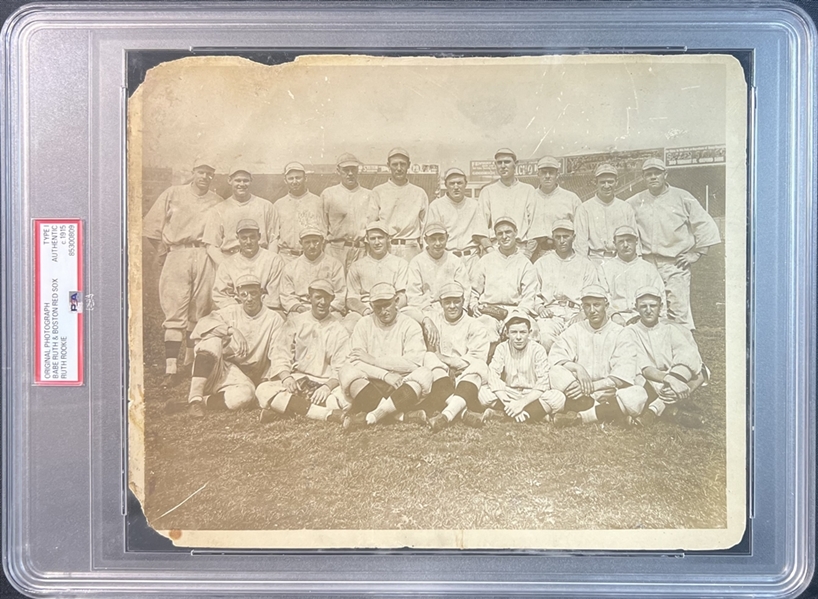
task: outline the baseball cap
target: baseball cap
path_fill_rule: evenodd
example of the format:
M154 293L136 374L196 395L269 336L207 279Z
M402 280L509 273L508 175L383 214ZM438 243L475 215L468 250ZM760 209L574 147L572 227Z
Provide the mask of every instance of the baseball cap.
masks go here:
M336 164L338 167L355 166L360 166L361 164L359 160L351 153L344 153L339 156Z
M215 162L210 156L198 156L193 160L192 170L201 167L206 167L216 171Z
M451 175L458 175L466 178L466 174L462 169L455 167L448 169L445 173L443 179L445 182Z
M380 300L387 300L395 298L397 294L395 287L389 283L383 282L375 284L372 288L371 287L369 301L372 302Z
M607 299L607 294L605 290L602 286L595 284L590 285L582 289L581 295L581 299L585 299L586 297L591 298Z
M510 321L517 319L521 319L529 323L529 328L531 328L533 323L530 316L526 312L516 309L509 312L504 322L504 326L508 328Z
M642 172L650 169L657 169L663 171L667 171L664 161L658 158L649 158L643 163L642 168Z
M641 297L646 296L651 296L661 300L662 299L662 295L656 287L652 286L643 286L636 290L635 300L638 301Z
M318 236L324 238L326 233L321 229L317 227L312 226L308 226L301 230L299 235L299 239L302 240L308 236Z
M517 230L517 224L514 219L509 216L499 216L495 221L493 226L495 230L499 224L503 223L507 223L512 225Z
M424 236L427 236L438 233L447 233L447 229L442 223L438 222L432 222L426 224L424 231Z
M388 154L387 159L388 160L397 155L403 156L409 160L410 158L408 151L400 147L395 147L390 150Z
M556 158L551 156L545 156L538 161L537 166L538 169L549 168L559 169L561 165L560 161Z
M557 230L560 229L569 231L574 232L575 230L573 223L569 220L565 219L560 219L553 222L552 228L552 233Z
M628 235L639 238L636 230L632 226L628 225L621 225L615 229L614 234L614 238L621 235Z
M231 169L229 173L229 177L231 177L237 173L242 172L246 173L252 177L252 172L247 164L241 163L237 163L231 167Z
M508 148L501 148L495 152L494 159L496 160L498 156L503 155L510 155L516 162L517 158L516 153L512 150Z
M442 286L438 294L438 299L441 300L448 298L464 297L465 291L461 284L456 282L451 282Z
M236 290L237 288L251 285L262 286L258 277L252 274L245 274L238 277L235 283Z
M317 279L308 284L308 289L312 291L312 290L321 291L326 293L332 296L336 295L331 283L325 279Z
M237 222L236 233L238 233L244 230L253 230L260 231L260 228L256 221L252 219L242 219Z
M608 163L598 165L594 172L594 177L598 177L603 174L611 174L618 177L618 171L616 167Z
M285 177L290 171L301 171L306 173L305 167L299 162L294 161L287 164L284 169L284 173Z
M374 221L367 224L366 229L367 232L371 231L376 230L380 231L388 235L389 233L389 228L387 224L383 221Z

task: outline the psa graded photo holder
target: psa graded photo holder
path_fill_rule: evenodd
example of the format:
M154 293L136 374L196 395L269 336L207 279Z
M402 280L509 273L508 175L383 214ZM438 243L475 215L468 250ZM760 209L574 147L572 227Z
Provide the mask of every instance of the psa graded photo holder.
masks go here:
M21 591L35 596L400 595L470 596L793 597L807 586L814 567L816 193L814 24L790 3L356 3L289 2L257 4L37 4L24 7L4 25L2 130L3 554L7 576Z

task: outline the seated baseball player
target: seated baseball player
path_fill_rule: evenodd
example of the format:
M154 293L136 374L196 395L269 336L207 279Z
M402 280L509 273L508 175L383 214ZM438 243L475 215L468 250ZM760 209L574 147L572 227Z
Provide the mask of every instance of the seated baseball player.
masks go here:
M491 342L498 342L503 329L503 324L510 311L515 308L531 315L535 314L537 300L538 282L536 271L530 261L522 251L518 251L517 234L517 224L509 217L501 217L496 220L494 227L497 243L497 251L492 251L481 257L475 268L472 284L472 313L488 328Z
M342 315L346 313L345 299L346 295L346 285L341 262L324 252L324 233L320 228L306 227L299 233L303 254L286 264L281 279L281 303L284 310L290 315L310 311L311 307L309 286L312 281L323 279L330 281L333 287L334 298L331 305L332 310Z
M347 363L340 371L341 384L347 398L351 399L351 408L344 422L344 429L352 429L375 424L391 414L413 410L431 389L433 375L422 364L426 348L420 325L407 315L398 312L398 292L391 283L378 283L372 287L369 297L373 313L361 318L354 328L350 341L350 351Z
M309 284L310 310L290 317L284 327L281 342L271 349L271 363L266 375L270 379L263 382L257 387L255 395L262 410L259 420L263 423L275 420L281 415L300 415L311 419L343 422L343 410L349 407L339 383L339 372L349 353L349 336L338 315L333 313L330 307L335 295L333 284L328 279L316 279Z
M544 255L533 264L539 280L539 297L540 303L537 308L537 325L539 329L539 342L549 351L558 337L567 327L584 318L580 308L582 288L598 283L597 269L589 259L576 253L573 249L574 227L570 220L556 220L551 235L555 250Z
M251 406L255 397L256 384L264 377L270 363L269 357L272 349L280 345L284 321L277 312L263 308L260 280L253 275L244 275L236 281L237 294L241 302L215 311L199 321L193 332L193 337L196 341L192 375L188 397L188 412L191 417L202 418L205 414L205 407L213 409L223 406L230 410L234 410Z
M227 257L218 267L212 292L212 298L217 310L240 302L236 295L235 281L244 274L252 274L258 278L264 291L263 304L271 309L281 311L280 282L284 264L279 255L259 246L260 235L258 223L251 219L243 219L238 223L236 232L239 244L239 252Z
M512 312L506 320L507 340L498 345L490 363L486 383L480 388L478 396L484 419L493 417L495 407L504 411L506 415L518 422L550 420L551 415L564 409L567 403L573 408L580 404L567 402L564 393L551 388L549 377L549 366L547 352L540 344L532 341L531 334L533 323L529 315L522 312Z
M664 295L664 284L656 267L637 255L638 236L634 227L624 225L617 228L614 234L614 242L616 249L616 257L602 262L601 270L602 278L601 282L607 289L611 303L611 319L618 324L624 325L635 322L639 319L639 313L635 310L637 289L647 286L655 287ZM662 308L662 317L666 316L665 308Z
M660 321L663 292L655 287L646 286L636 292L636 307L641 319L626 330L637 349L637 368L644 380L644 387L647 393L649 405L638 419L640 424L648 426L659 417L692 428L699 428L704 424L700 416L681 410L682 406L705 381L705 374L701 357L689 331L676 323Z
M407 308L405 314L430 322L428 326L424 326L424 331L433 330L433 335L427 335L427 351L422 364L432 373L431 391L418 407L419 413L411 415L423 422L428 415L441 412L427 421L433 432L438 432L461 415L465 424L476 427L483 426L482 415L468 409L469 406L482 412L478 398L478 390L488 376L486 363L490 344L488 332L483 325L464 311L466 291L460 283L450 282L440 288L437 298L441 309L424 314L415 308Z
M442 287L448 283L455 282L459 283L466 292L466 298L470 298L470 284L467 272L460 258L456 256L446 249L448 237L445 227L441 223L431 222L426 225L424 232L426 246L424 251L413 258L409 264L408 268L406 293L408 306L417 308L424 312L435 311L440 312L439 294Z
M628 418L637 418L647 405L647 394L641 385L636 384L636 349L629 336L623 334L624 328L610 320L607 314L609 308L605 289L599 285L590 285L583 290L581 300L585 319L570 326L560 335L549 353L551 385L566 395L565 413L556 414L554 421L557 426L570 426L600 422L628 422Z

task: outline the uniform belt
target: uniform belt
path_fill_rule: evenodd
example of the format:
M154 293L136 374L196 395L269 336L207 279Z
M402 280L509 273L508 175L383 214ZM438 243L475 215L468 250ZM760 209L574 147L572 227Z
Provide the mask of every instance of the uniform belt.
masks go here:
M473 254L477 254L479 250L475 249L467 249L465 250L453 250L452 253L458 257L468 256Z
M183 249L193 248L204 247L205 243L197 241L195 242L190 242L186 243L174 244L169 246L169 251L173 251Z
M407 245L411 244L415 245L419 245L419 244L418 240L414 239L393 239L389 241L393 245Z
M298 249L294 249L286 248L279 247L279 253L284 252L294 256L301 256L303 253L303 251Z

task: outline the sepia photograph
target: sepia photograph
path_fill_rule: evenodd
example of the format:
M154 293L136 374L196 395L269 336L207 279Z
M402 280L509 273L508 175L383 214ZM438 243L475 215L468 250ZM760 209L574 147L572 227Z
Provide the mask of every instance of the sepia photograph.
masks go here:
M747 88L741 63L730 55L600 55L455 58L309 55L271 66L236 56L191 56L153 66L129 99L127 124L129 487L140 501L149 526L182 547L297 549L327 548L716 550L740 544L747 524L746 258L747 254Z

